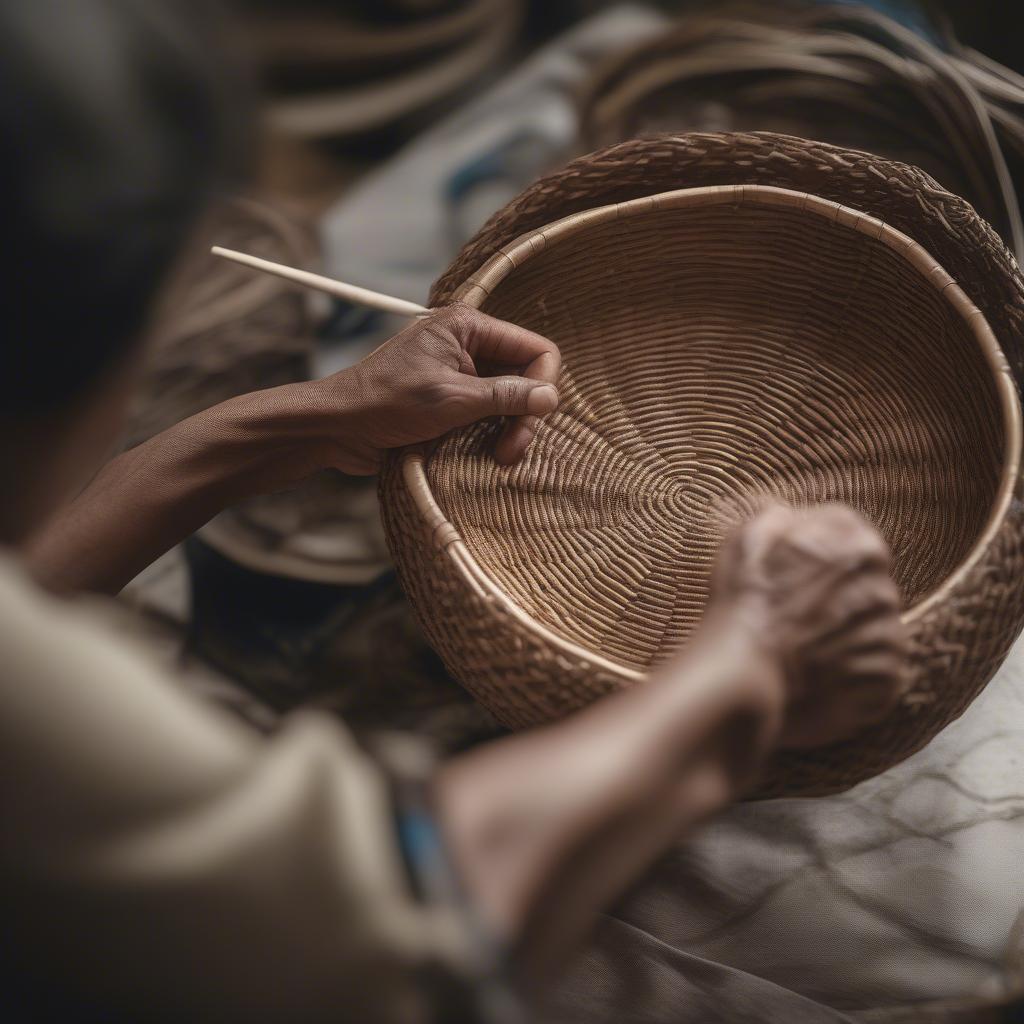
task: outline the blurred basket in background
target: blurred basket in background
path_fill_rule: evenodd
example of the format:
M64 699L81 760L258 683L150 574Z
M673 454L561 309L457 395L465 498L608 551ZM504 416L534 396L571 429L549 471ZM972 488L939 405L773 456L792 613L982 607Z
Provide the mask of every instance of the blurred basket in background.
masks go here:
M286 282L210 256L212 242L295 266L316 267L321 257L313 228L294 212L258 199L237 199L216 209L196 233L195 244L169 289L151 334L149 357L133 402L125 446L131 447L187 417L240 394L311 378L316 334L328 306L323 296L300 290ZM200 530L199 537L212 548L246 568L263 573L332 584L366 584L388 569L388 557L376 510L374 493L363 481L326 471L285 492L257 497L223 511Z
M945 49L876 11L855 5L719 4L711 12L690 14L650 40L622 51L598 65L579 97L581 149L590 150L643 135L671 131L774 131L864 150L921 167L951 191L966 198L998 230L1020 259L1024 256L1024 238L1015 185L1024 173L1024 77L947 37Z
M244 6L244 42L270 95L268 116L272 127L293 137L344 139L370 136L416 117L448 99L494 68L516 42L525 12L525 0L383 0L377 4L355 0L305 1L249 0Z
M970 207L913 167L780 135L693 135L634 141L580 159L531 187L483 227L436 286L433 304L460 299L550 336L563 348L562 406L543 425L523 465L501 469L488 455L494 424L481 424L450 435L427 461L415 450L395 454L382 477L382 505L391 550L422 624L450 671L506 724L517 727L548 721L639 678L687 638L703 613L711 561L724 533L769 494L801 505L840 499L863 511L889 540L913 638L912 685L900 707L880 726L848 743L775 761L761 795L821 793L843 788L901 761L963 710L997 668L1024 620L1024 516L1019 502L1020 408L1010 370L989 326L1020 369L1021 361L1021 280L1006 248Z

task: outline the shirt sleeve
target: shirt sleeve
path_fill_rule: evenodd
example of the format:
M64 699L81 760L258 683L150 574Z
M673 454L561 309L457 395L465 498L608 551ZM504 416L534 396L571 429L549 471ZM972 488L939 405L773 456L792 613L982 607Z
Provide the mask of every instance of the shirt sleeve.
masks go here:
M140 652L125 648L86 617L37 592L10 573L0 576L0 805L4 819L0 841L5 945L15 951L22 976L60 980L74 999L132 1019L408 1022L431 1019L419 977L424 970L460 973L472 959L471 933L459 908L414 899L396 840L389 785L375 763L334 719L316 714L296 714L276 737L266 740L182 693Z

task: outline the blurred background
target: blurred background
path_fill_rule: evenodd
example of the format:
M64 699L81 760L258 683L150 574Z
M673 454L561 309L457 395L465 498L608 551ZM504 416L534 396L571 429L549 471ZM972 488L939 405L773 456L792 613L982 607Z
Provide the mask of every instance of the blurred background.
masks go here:
M869 3L557 0L239 0L234 45L254 80L260 103L260 136L251 189L213 212L202 239L304 267L418 302L428 302L431 284L488 217L539 176L581 153L653 131L771 129L863 149L917 164L975 205L1018 253L1024 245L1016 196L1024 159L1024 87L1012 24L1016 5L988 0L881 0ZM130 629L154 632L194 685L269 730L282 713L308 702L338 709L353 725L415 727L453 748L492 734L497 727L448 677L421 638L395 580L379 526L375 482L326 473L298 490L231 508L137 579L124 594ZM399 320L314 296L210 258L200 246L154 339L155 354L125 444L134 444L185 416L237 393L335 371L359 359L402 325Z

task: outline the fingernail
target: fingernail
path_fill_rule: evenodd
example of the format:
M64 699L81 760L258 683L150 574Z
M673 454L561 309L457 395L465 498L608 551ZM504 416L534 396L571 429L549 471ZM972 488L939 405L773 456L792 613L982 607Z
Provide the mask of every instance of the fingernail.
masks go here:
M527 397L527 412L532 415L542 416L551 413L558 407L558 394L556 388L551 385L542 385L532 390Z

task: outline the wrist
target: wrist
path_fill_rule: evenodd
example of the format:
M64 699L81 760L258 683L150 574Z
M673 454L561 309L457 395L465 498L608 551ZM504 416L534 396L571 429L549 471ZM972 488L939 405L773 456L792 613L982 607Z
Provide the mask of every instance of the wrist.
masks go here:
M329 415L320 396L312 383L299 383L245 394L227 401L179 424L178 448L185 456L186 464L179 467L183 479L190 480L194 488L222 508L258 495L286 489L324 469L338 466L335 432L347 433L346 422L353 412L337 402Z
M317 469L336 469L350 475L366 475L378 472L381 448L387 445L370 429L375 419L401 419L399 410L384 410L378 394L365 378L358 365L322 379L279 388L283 414L296 420L290 428L302 435L306 457L314 461Z

